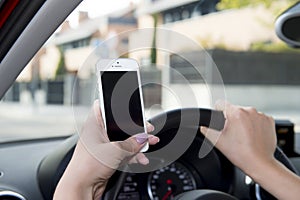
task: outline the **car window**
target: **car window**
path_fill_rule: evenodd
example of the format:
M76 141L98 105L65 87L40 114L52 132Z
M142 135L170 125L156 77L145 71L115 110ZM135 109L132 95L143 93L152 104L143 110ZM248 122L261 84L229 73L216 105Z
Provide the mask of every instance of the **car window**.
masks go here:
M75 134L84 120L92 103L97 97L97 79L93 70L95 61L88 62L96 55L103 57L128 57L136 59L141 66L145 109L147 119L166 110L184 107L212 107L217 97L212 98L212 88L220 88L223 93L219 98L225 98L232 103L255 107L260 111L265 112L277 118L291 120L296 126L296 131L300 132L300 85L299 50L291 48L278 39L274 30L275 19L281 12L296 1L292 0L275 1L269 0L246 1L236 0L202 0L198 1L184 0L173 1L165 0L137 0L133 1L115 0L105 6L97 4L93 1L86 1L79 6L51 37L30 62L0 102L1 127L0 132L0 142L29 138L52 137ZM146 40L150 42L147 48L131 51L131 47ZM184 95L188 87L197 101L193 103L190 95ZM215 69L222 79L215 82ZM160 38L161 32L167 32L170 37ZM162 44L170 49L159 49ZM183 40L170 39L174 36ZM195 48L189 42L200 46ZM138 32L139 28L145 31ZM175 53L171 48L176 49Z

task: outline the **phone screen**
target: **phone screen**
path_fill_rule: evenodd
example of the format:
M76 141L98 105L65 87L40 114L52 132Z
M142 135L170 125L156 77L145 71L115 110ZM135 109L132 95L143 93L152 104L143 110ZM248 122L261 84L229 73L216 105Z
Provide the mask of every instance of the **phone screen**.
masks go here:
M144 124L140 94L138 80L138 76L137 71L105 71L101 73L101 79L103 95L103 100L105 112L106 125L108 136L111 141L115 141L124 140L131 136L135 134L144 132Z

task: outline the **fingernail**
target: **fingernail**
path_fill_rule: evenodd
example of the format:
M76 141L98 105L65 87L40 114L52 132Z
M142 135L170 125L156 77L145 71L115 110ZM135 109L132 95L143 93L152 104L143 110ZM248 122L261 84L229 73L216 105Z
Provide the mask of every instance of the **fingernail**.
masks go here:
M146 133L139 133L141 134L137 134L135 138L136 138L137 143L141 144L145 143L148 139L148 134Z
M202 126L201 125L200 130L202 133L206 133L207 132L207 128Z
M160 138L156 136L152 135L149 135L148 137L149 141L151 138L151 140L155 139L157 143L160 141Z
M150 126L150 132L153 132L155 129L156 128L152 125L148 125Z
M157 142L157 144L160 140L160 138L155 136L154 137L156 138Z
M218 110L225 110L226 101L221 99L220 99L216 101L215 104L215 108Z

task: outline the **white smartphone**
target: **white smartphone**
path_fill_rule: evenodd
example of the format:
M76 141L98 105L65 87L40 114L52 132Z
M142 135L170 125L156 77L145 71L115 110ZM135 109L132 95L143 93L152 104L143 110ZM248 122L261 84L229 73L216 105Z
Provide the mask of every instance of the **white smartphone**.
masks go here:
M140 133L146 132L146 122L144 112L144 107L139 66L137 62L133 59L122 58L118 59L102 59L98 61L96 66L98 81L99 96L102 115L107 133L110 141L117 141L124 140L133 135ZM149 145L147 141L140 152L148 151Z

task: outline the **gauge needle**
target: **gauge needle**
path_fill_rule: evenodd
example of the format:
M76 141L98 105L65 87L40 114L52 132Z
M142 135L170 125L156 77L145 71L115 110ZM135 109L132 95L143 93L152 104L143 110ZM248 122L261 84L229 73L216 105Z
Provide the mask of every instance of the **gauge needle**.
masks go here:
M172 190L170 190L163 196L162 200L167 200L170 195L172 194Z

